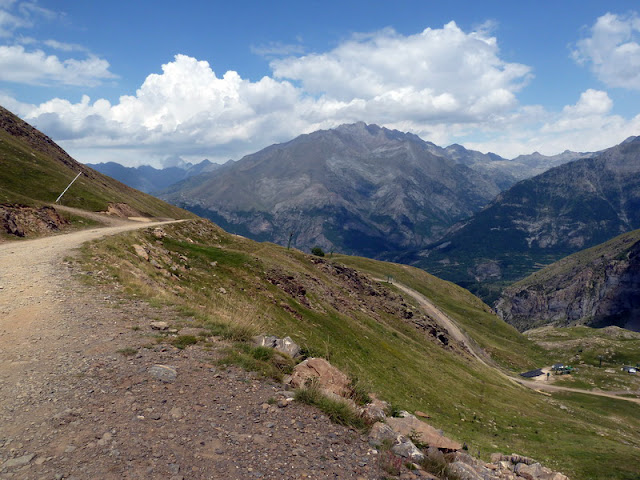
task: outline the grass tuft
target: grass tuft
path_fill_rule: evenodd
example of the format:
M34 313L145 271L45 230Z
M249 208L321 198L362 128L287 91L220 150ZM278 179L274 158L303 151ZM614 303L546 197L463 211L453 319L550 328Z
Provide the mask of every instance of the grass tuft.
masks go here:
M303 403L317 407L319 409L329 417L331 421L338 424L348 426L363 431L367 428L366 423L350 404L343 400L339 400L331 398L324 394L314 381L309 386L295 390L295 399Z
M171 344L179 349L183 349L190 345L193 345L199 342L196 336L190 335L181 335L169 341Z

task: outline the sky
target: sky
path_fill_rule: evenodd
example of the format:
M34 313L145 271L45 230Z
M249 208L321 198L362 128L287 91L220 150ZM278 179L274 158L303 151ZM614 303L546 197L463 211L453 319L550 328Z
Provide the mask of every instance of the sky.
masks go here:
M607 148L640 133L640 4L628 1L496 1L492 0L304 1L155 1L0 0L0 104L43 131L82 163L115 161L128 166L147 164L159 167L207 159L220 163L313 131L361 121L413 133L442 147L457 142L465 147L510 158L536 151L550 156L568 150L586 152Z

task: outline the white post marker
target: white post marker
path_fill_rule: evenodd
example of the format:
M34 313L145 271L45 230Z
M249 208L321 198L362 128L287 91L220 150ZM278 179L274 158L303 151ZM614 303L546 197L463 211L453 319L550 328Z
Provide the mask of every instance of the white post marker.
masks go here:
M77 179L78 177L82 175L82 172L81 172L77 174L77 175L70 183L65 189L59 196L56 200L55 203L57 204L62 197L71 186Z

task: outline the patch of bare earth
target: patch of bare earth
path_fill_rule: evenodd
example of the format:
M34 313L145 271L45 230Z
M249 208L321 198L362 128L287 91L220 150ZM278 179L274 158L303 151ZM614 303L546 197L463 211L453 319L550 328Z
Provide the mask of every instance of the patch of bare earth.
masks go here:
M63 258L81 242L107 234L137 227L127 225L40 239L0 245L0 479L100 478L105 479L294 479L379 478L376 458L359 432L333 424L314 408L295 403L280 402L282 386L237 369L220 369L214 366L217 343L210 352L197 345L182 350L155 343L150 324L159 320L171 323L174 315L170 308L152 308L144 302L123 301L112 288L83 286ZM166 376L161 379L153 373L155 365L162 365Z

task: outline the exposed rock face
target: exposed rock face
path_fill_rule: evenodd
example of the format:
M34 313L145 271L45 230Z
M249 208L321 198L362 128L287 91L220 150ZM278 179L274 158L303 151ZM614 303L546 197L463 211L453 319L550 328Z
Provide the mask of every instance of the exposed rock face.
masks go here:
M38 208L14 204L0 204L0 230L12 235L19 237L24 237L36 234L36 235L59 230L69 223L65 218L58 214L58 212L52 207L47 206Z
M494 179L448 158L434 146L414 135L360 123L301 136L287 143L274 145L209 174L195 176L171 188L163 198L212 220L227 230L260 240L267 240L286 245L291 235L292 245L305 250L317 245L325 249L374 256L382 252L426 245L443 234L448 227L486 205L502 189Z
M501 194L486 208L455 228L437 243L422 251L395 259L407 263L413 263L442 278L453 281L481 296L486 301L494 302L499 285L492 291L487 291L492 285L520 280L543 265L549 264L567 255L601 243L625 232L640 228L640 138L633 137L619 145L603 151L590 158L579 159L555 168L533 178L520 182Z
M567 326L581 324L598 327L615 325L640 332L640 264L640 230L616 238L592 249L568 257L506 289L496 305L497 312L504 320L522 330L548 324L556 326Z
M408 437L415 437L415 440L423 444L442 450L456 451L462 448L461 444L450 439L445 436L439 431L430 425L420 420L413 415L408 415L403 418L388 418L387 423L393 430Z

